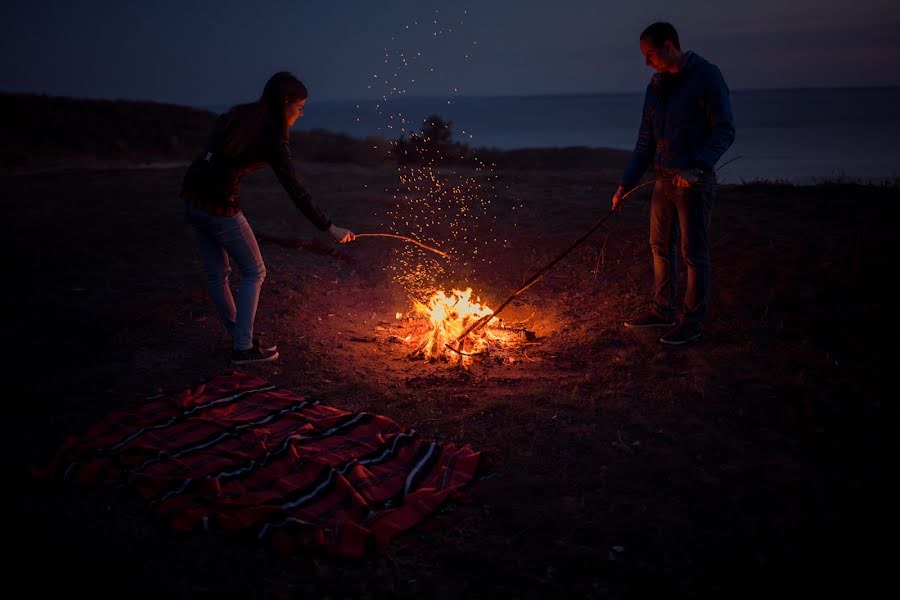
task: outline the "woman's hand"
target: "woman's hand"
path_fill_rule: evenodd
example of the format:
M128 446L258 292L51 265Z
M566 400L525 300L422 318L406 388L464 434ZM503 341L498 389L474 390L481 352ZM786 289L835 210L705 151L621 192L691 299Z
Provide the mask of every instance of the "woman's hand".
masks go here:
M354 233L350 230L338 227L332 224L328 229L328 233L339 243L347 243L353 241L356 237Z

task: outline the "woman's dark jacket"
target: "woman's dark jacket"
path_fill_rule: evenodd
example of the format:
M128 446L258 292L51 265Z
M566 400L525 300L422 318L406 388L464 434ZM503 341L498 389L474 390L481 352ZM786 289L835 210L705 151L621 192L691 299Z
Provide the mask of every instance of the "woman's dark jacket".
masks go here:
M211 214L219 216L233 216L241 212L239 198L241 177L269 165L296 206L319 230L326 231L331 224L330 219L316 206L307 190L299 183L291 155L289 139L277 123L266 123L255 137L236 157L227 157L222 151L226 129L230 115L226 113L218 118L204 150L191 164L183 180L181 196L194 205Z

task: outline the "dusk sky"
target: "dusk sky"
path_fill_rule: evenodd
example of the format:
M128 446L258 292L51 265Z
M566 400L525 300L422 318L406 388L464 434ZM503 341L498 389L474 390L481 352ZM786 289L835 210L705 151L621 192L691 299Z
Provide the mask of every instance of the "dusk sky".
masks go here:
M313 100L374 98L386 89L379 87L403 54L410 64L400 72L401 87L414 96L632 92L642 90L650 74L638 50L638 36L643 27L656 20L670 20L679 30L683 45L719 65L732 89L900 85L900 11L895 0L740 0L710 1L504 0L463 1L403 0L268 1L61 1L4 2L0 16L0 91L41 93L79 97L143 99L199 106L220 106L257 98L267 77L277 70L290 70L307 83Z

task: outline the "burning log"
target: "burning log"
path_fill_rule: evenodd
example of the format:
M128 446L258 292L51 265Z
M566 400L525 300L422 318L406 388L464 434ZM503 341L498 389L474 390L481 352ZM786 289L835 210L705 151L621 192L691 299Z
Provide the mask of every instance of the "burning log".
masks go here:
M408 356L432 361L441 360L466 366L472 363L474 356L493 357L505 362L513 360L508 351L515 346L534 343L535 333L522 327L505 326L499 319L490 319L493 311L480 303L480 298L473 297L472 288L464 290L455 289L449 294L439 290L425 303L413 300L415 314L425 318L425 332L414 332L402 338L404 342L416 346ZM454 342L466 328L482 319L490 320L488 326L467 337L465 345L459 348L450 347L450 342Z

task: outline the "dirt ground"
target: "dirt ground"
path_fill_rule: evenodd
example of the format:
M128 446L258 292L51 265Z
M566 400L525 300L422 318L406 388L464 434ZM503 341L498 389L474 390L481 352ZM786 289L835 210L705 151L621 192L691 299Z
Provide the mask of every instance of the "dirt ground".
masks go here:
M411 309L410 300L386 268L396 257L397 241L371 238L336 247L299 215L270 173L255 174L244 185L244 209L257 234L308 239L305 249L262 244L269 274L259 304L258 331L279 344L280 361L250 369L273 382L344 409L377 412L436 440L470 444L496 458L496 470L466 496L393 544L389 556L355 561L303 555L284 556L257 542L169 532L129 490L87 489L41 483L29 477L64 441L119 406L229 372L226 338L206 294L198 257L176 198L183 167L151 169L77 170L1 176L0 193L6 219L8 367L2 454L11 521L6 586L98 596L188 598L556 598L767 597L847 589L857 597L886 577L896 520L887 473L894 447L894 331L889 318L899 190L838 184L801 187L756 184L721 188L713 216L713 305L703 341L684 348L663 347L654 335L626 331L621 322L646 303L652 277L647 239L649 194L638 194L621 213L503 312L507 319L526 322L539 341L509 362L477 361L468 369L407 358L408 348L386 339L405 324L394 317ZM508 171L495 173L491 209L498 242L489 246L490 263L461 281L494 306L584 231L607 209L616 169L590 171ZM359 232L380 230L398 178L391 168L306 164L299 167L310 190L336 222Z

